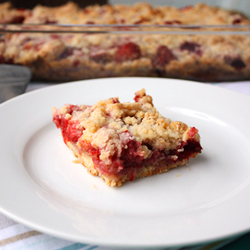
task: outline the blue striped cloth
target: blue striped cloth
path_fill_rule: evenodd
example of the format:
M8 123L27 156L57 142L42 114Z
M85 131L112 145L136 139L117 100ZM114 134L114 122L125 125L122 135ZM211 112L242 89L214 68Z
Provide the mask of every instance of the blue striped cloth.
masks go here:
M116 250L115 248L102 247L100 246L77 243L61 239L56 238L39 232L25 226L17 223L12 220L1 214L0 215L0 249L3 250L63 250ZM241 236L237 236L227 239L215 242L208 244L204 244L195 246L191 246L179 248L165 248L164 250L226 250L245 250L250 249L250 233ZM126 250L126 248L119 248L118 250Z

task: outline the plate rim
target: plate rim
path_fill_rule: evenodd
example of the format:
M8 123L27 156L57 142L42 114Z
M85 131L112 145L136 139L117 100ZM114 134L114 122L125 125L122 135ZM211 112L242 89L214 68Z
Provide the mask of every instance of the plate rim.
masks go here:
M42 93L51 92L60 88L69 88L73 84L77 85L83 83L83 82L87 84L91 82L95 82L97 81L102 83L103 79L92 79L90 80L83 80L65 83L57 84L53 86L46 88L39 89L31 92L26 93L1 104L0 107L0 111L6 107L10 105L16 105L16 103L21 102L29 96L29 98L33 98L31 97ZM249 96L245 94L236 92L232 90L222 88L218 88L215 86L209 84L209 85L192 81L181 80L175 79L167 79L136 77L125 77L122 79L135 79L136 81L142 79L148 79L158 81L167 82L165 81L174 82L185 82L186 84L190 84L194 86L199 86L202 88L209 88L213 90L215 89L222 93L230 93L230 95L242 97L243 99L243 96L247 97L248 101L250 101ZM27 221L24 219L20 218L16 215L9 212L4 209L0 202L0 210L1 212L14 220L19 222L25 225L36 229L42 232L50 234L56 237L61 237L62 233L55 232L37 225L34 225L31 221ZM149 246L148 244L146 245L137 244L129 245L128 243L127 247L153 247L155 246L159 247L163 247L180 246L178 245L158 245L153 244ZM209 242L222 239L222 238L234 236L236 234L226 235L219 237L216 239L208 239L208 243ZM203 239L202 241L190 242L183 245L188 245L200 243L204 243ZM105 78L105 81L116 81L120 79L117 77L115 78L108 78L110 79ZM250 224L249 228L236 233L237 234L242 234L250 229ZM72 237L68 237L67 235L64 235L63 238L68 240L72 240ZM113 245L109 243L102 244L108 246L113 246L117 247L117 244ZM88 244L97 244L94 242L91 242ZM123 245L118 245L118 247L125 246ZM102 243L96 243L100 245Z

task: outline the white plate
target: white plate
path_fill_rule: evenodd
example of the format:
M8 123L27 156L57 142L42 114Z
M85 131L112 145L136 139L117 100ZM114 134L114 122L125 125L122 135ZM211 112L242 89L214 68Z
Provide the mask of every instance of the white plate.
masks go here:
M73 241L100 245L126 247L161 247L180 246L215 240L250 230L250 118L249 114L250 102L249 96L209 85L186 81L148 78L111 78L105 79L82 81L54 86L25 94L0 105L0 211L15 220L42 232ZM64 103L81 104L92 104L101 99L119 96L121 101L133 101L134 92L144 87L148 94L152 95L155 105L164 116L183 121L199 129L203 151L196 159L191 159L189 165L172 170L167 173L130 182L119 188L108 187L100 178L91 176L80 164L73 163L74 157L72 153L64 144L59 132L53 123L51 114L52 106L61 107Z

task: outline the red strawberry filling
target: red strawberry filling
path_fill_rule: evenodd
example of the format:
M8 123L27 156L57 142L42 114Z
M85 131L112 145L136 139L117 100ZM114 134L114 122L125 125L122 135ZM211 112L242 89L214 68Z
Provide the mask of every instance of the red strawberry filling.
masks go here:
M71 47L67 47L62 53L59 57L58 59L61 60L66 58L72 55L73 55L73 50L75 50Z
M160 45L157 50L156 55L152 60L152 64L154 68L162 68L166 65L172 60L176 59L175 57L171 51L167 46L163 45Z
M23 23L23 22L25 18L25 16L21 15L15 15L17 16L13 16L11 19L10 21L9 19L9 23L12 24L19 24Z
M106 63L111 62L113 58L112 55L109 54L104 51L99 51L101 52L97 52L90 54L90 59L96 62L105 64Z
M150 19L145 18L141 18L141 19L134 22L134 24L142 24L142 23L150 21Z
M167 20L169 21L165 21L164 24L168 25L181 24L182 24L182 22L178 20Z
M239 24L243 21L242 20L241 18L237 18L233 20L232 24L237 25L235 24Z
M183 45L182 43L180 47L181 51L187 50L188 51L192 53L194 53L200 56L202 55L202 52L200 48L201 46L200 44L193 42L189 42L187 41L183 43Z
M108 158L111 160L112 164L106 165L101 159L100 161L101 150L100 148L96 148L89 143L91 142L86 141L82 141L80 142L82 150L88 153L88 154L92 159L95 167L101 174L116 175L119 173L125 174L126 173L131 172L131 169L138 168L140 168L142 165L144 157L144 152L141 150L140 143L134 140L128 140L126 144L123 145L123 149L119 158L117 152L116 152ZM127 133L129 132L125 132L123 133Z
M128 43L122 45L118 47L117 51L116 52L116 56L115 54L116 61L120 62L128 60L132 60L139 59L141 56L141 52L140 47L136 44L132 42L128 42Z
M64 51L61 53L57 59L60 60L61 60L73 55L75 52L80 51L80 49L73 47L66 47Z
M54 118L53 120L57 126L58 123L60 128L61 129L63 138L65 143L68 141L70 141L74 143L76 143L82 134L82 130L79 130L79 123L75 122L70 121L72 120L65 119L61 119L58 117L59 118Z
M24 44L23 48L24 50L28 50L32 49L36 51L39 51L45 43L44 41L38 42L36 44L30 43L28 42L31 40L27 39L27 43L25 44Z
M246 67L246 65L243 60L242 60L240 56L234 58L230 56L225 56L224 59L225 63L229 64L230 65L234 68L235 68L235 70L239 71Z
M94 163L95 168L102 174L113 175L119 175L123 176L128 174L130 177L130 181L134 180L138 168L139 170L142 166L153 165L160 169L162 165L163 166L167 164L172 164L178 161L187 160L196 152L198 153L201 152L202 148L200 145L200 143L194 140L190 140L184 143L184 141L179 148L184 150L172 150L167 154L162 150L158 150L152 151L151 155L148 158L144 159L144 153L141 149L141 144L131 139L124 147L120 157L117 157L117 153L110 157L112 164L107 166L100 159L100 149L94 147L88 142L81 142L82 149L88 153L91 157Z
M187 133L190 137L194 137L198 132L198 130L194 127L192 127Z
M76 143L82 134L83 128L82 129L79 127L79 123L70 119L66 119L64 115L58 114L56 114L53 118L53 122L56 124L57 128L60 128L62 133L63 138L65 143L68 141L72 141L70 142ZM80 107L76 105L69 105L68 108L68 113L71 114L75 111L80 110Z
M50 20L48 19L43 22L46 24L56 24L58 22L55 20Z

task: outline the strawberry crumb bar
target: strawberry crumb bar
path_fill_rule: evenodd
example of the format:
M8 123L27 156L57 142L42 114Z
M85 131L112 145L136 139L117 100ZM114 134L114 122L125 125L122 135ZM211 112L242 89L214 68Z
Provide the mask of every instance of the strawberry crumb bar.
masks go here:
M53 108L53 120L57 127L61 130L64 142L73 151L76 156L92 175L99 176L110 186L121 186L124 182L152 175L163 173L171 169L188 163L189 159L194 157L201 152L200 138L198 131L195 127L189 127L181 121L172 121L162 116L153 105L152 101L152 97L146 94L144 89L135 93L134 103L125 102L121 103L118 98L111 98L107 100L102 100L91 106L85 105L80 106L68 104L59 109Z
M203 4L198 4L181 8L166 6L152 6L146 3L137 3L133 5L95 5L80 9L73 1L61 6L52 8L39 5L32 10L16 9L8 3L0 4L0 23L46 24L46 30L51 30L51 24L81 24L94 25L98 24L115 25L155 25L156 29L160 25L176 26L181 25L190 25L194 28L188 31L196 31L196 34L163 34L159 33L149 34L125 33L132 28L121 26L120 31L125 31L119 34L105 33L101 34L95 33L67 33L63 34L53 33L18 33L2 35L0 39L0 63L18 64L30 67L33 73L33 79L40 79L52 81L66 81L105 77L133 76L169 77L205 81L225 81L250 79L250 39L249 35L199 34L199 30L203 32L202 25L232 25L236 27L250 25L250 20L242 14ZM188 29L178 29L183 31Z

